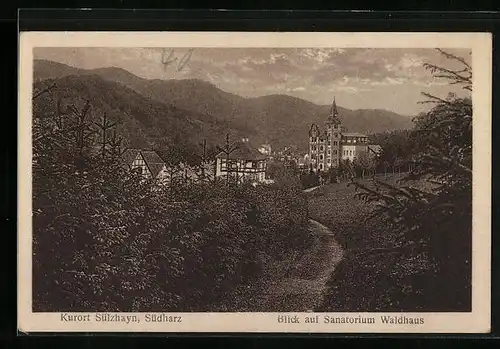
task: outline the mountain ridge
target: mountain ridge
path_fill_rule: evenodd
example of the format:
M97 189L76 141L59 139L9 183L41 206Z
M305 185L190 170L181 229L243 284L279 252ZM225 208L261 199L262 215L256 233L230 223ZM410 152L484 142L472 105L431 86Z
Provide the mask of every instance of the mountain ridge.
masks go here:
M215 121L209 116L177 108L171 105L151 100L125 86L118 83L106 80L95 74L71 75L55 79L50 79L46 81L56 83L54 88L48 93L42 95L33 102L33 109L34 117L48 116L55 115L55 106L59 102L61 110L67 110L70 104L80 109L86 101L90 101L91 111L91 121L97 121L106 112L108 119L118 123L118 131L127 141L126 147L137 148L165 148L179 141L186 145L196 145L207 139L208 146L217 146L221 141L221 134L230 133L241 138L248 134L248 130L241 130L224 121ZM36 90L43 90L43 81L38 81L33 85Z
M259 140L270 142L274 149L296 144L301 151L306 151L308 144L308 131L312 122L320 125L325 122L331 105L319 105L304 99L284 94L274 94L248 98L222 90L212 83L198 79L169 80L155 79L147 79L139 77L123 68L113 67L98 68L86 70L47 60L35 60L34 67L34 76L36 81L54 77L60 77L66 75L82 75L97 74L106 80L118 83L131 89L147 98L184 110L210 116L212 121L223 122L229 122L236 127L242 129L254 129L259 136ZM412 124L411 117L399 114L383 109L362 109L352 110L338 106L344 126L349 132L375 133L410 128Z

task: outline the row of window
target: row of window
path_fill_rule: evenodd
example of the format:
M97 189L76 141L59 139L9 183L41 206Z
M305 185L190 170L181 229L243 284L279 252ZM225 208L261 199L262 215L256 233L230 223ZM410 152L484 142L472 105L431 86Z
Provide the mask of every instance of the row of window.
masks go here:
M321 145L320 147L319 145L319 149L322 153L325 150L325 146ZM316 145L312 145L311 149L314 151L316 151L318 149ZM333 143L332 141L333 146L339 146L338 141L334 141ZM334 150L335 152L337 151L335 150Z
M367 143L367 139L351 139L349 138L344 140L345 143L353 144L360 143ZM317 142L317 138L313 137L311 139L311 143L315 143ZM337 141L333 141L332 143L333 145L337 145L340 143ZM319 142L320 143L324 143L324 139L320 139ZM329 140L330 139L327 139L327 143Z
M316 141L317 143L319 139L319 142L324 142L325 140L324 138L320 137L311 137L311 142L315 143ZM338 133L334 133L333 136L333 138L338 138L339 136L339 134ZM326 139L327 141L329 140L331 135L329 134L328 134Z
M361 143L365 143L367 142L367 138L356 138L350 139L352 138L347 138L346 141L348 143L356 143L360 142Z
M239 160L234 161L230 160L228 165L232 168L243 168L243 167L251 169L252 168L264 168L264 162L260 161L259 162L251 161L247 161L247 162ZM226 159L221 159L221 166L224 170L226 167Z
M319 165L319 169L322 170L324 169L324 166L321 162ZM328 165L331 165L330 161L329 163L328 161Z
M342 155L345 156L351 156L356 153L353 153L353 150L343 150ZM329 149L327 152L328 155L337 155L338 151L335 149L331 151ZM316 146L312 146L312 150L314 151L318 150ZM320 160L324 159L323 158L323 154L319 154ZM323 152L325 147L321 146L320 149L321 152Z
M322 154L319 155L319 159L321 162L324 158L324 155ZM330 154L328 154L327 159L329 162L330 160ZM337 153L337 151L334 151L334 155L338 154Z

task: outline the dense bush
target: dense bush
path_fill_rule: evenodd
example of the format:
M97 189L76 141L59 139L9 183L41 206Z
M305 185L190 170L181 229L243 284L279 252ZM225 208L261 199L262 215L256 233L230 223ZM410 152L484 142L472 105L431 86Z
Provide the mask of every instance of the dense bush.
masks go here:
M409 174L396 183L374 180L371 184L354 181L354 186L358 191L357 197L375 207L371 216L384 226L388 235L393 236L392 246L377 248L363 244L356 250L351 250L332 278L322 308L332 310L369 310L390 311L394 310L447 311L471 311L472 181L472 104L470 98L460 98L451 94L446 99L426 94L428 103L434 103L433 109L415 119L415 128L411 133L413 145L413 167ZM445 57L461 64L461 68L454 70L444 69L430 64L424 65L439 77L450 79L452 84L461 84L466 91L472 91L472 73L470 67L463 59L441 51ZM377 232L381 230L373 221L369 222ZM349 280L348 284L340 284L342 280Z
M160 186L129 171L121 163L119 144L106 143L102 148L98 147L103 137L92 127L86 116L91 112L89 103L76 103L66 114L48 114L37 110L35 102L33 137L33 311L197 311L209 310L216 304L224 303L227 293L239 284L248 282L260 274L262 255L278 259L291 249L300 249L307 245L307 207L299 183L293 179L284 179L271 186L232 185L223 181L208 183L179 183L173 192L168 186Z
M319 186L320 182L320 179L318 174L312 171L309 172L301 174L300 179L302 185L304 189L306 189L314 187Z

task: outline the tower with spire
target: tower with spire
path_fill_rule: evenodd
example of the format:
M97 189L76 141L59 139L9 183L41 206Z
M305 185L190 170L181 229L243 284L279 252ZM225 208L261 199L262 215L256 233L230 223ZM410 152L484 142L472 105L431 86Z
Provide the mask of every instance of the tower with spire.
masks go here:
M341 122L336 103L335 98L334 98L323 131L315 124L312 125L309 132L309 157L311 164L312 170L317 171L326 171L330 168L339 166L342 155L341 150L342 145Z
M335 99L335 97L334 97L328 118L328 122L331 123L339 122L340 124L339 116Z

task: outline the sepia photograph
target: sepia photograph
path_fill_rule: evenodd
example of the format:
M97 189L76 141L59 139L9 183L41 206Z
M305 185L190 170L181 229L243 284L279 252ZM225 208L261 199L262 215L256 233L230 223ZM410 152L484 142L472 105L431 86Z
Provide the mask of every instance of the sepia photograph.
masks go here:
M26 281L27 312L35 316L52 313L57 327L85 328L89 323L106 329L106 324L144 330L151 324L162 325L162 331L197 331L196 314L210 314L211 325L223 332L246 316L272 314L270 330L325 332L351 331L412 332L441 331L426 317L433 314L478 316L489 325L489 304L474 303L477 297L489 303L489 219L490 113L491 57L483 57L490 66L474 64L473 38L459 37L415 41L400 37L370 46L351 44L347 36L337 42L283 45L283 40L269 40L266 45L209 45L217 39L182 40L182 45L164 45L170 40L126 40L125 34L96 45L98 33L86 44L59 33L61 40L31 40L26 69L21 70L27 112L18 116L27 136L19 168L26 178L24 227L31 231L19 231L20 278ZM265 331L264 326L248 319L248 331ZM483 221L483 227L475 228L475 220ZM467 333L467 325L456 323Z

